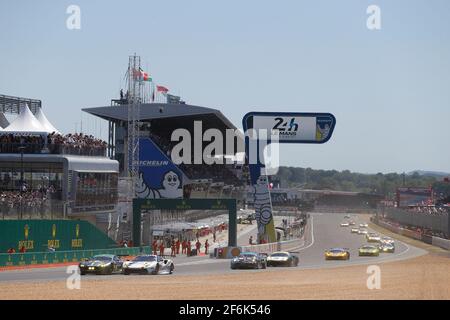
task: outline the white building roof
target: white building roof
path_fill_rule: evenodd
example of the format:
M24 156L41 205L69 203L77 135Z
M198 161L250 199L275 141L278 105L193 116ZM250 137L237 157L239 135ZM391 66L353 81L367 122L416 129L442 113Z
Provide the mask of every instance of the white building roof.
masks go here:
M38 108L38 110L35 116L36 118L47 131L48 129L48 132L54 132L59 133L59 132L50 122L45 115L42 109L43 108Z

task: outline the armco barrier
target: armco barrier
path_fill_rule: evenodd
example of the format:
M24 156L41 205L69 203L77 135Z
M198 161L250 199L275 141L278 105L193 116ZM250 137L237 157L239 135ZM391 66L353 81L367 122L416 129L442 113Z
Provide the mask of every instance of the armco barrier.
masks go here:
M433 235L432 240L432 245L438 246L444 249L449 250L450 250L450 240L444 239L438 237L434 237Z
M419 240L425 243L440 247L447 250L450 250L450 240L444 239L437 237L431 236L414 231L391 225L383 221L378 221L375 219L373 219L372 222L388 230L398 234L402 235Z
M279 242L265 244L255 245L241 246L240 248L241 252L250 252L267 253L271 253L277 251L287 251L298 248L304 245L304 240L303 238L301 239L297 239Z
M423 234L421 236L421 240L425 243L432 245L433 244L432 241L433 237L429 235Z
M85 250L68 251L50 252L41 252L5 254L0 254L0 267L19 266L46 264L55 264L71 262L78 262L84 258L88 258L100 254L129 255L137 255L141 253L150 253L150 247L134 247L130 248L101 249Z

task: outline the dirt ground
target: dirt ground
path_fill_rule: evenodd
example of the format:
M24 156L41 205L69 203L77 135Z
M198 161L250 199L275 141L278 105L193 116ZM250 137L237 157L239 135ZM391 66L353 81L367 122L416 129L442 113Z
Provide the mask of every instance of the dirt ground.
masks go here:
M381 289L368 290L366 283L368 277L367 266L354 266L312 270L281 269L276 272L251 272L219 275L171 276L136 276L125 279L99 280L82 281L80 290L67 290L65 282L60 281L24 283L4 283L0 285L0 299L165 299L229 299L233 300L246 299L382 299L450 299L450 258L439 255L429 254L409 260L379 264L381 271Z

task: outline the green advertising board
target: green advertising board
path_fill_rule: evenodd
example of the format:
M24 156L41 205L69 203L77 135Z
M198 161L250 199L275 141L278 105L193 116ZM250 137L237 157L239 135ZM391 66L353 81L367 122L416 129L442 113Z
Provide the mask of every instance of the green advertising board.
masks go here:
M116 243L104 233L87 221L73 220L4 220L0 222L0 253L6 253L8 249L13 248L18 252L23 246L27 252L46 252L50 246L59 251L81 250L92 249L101 249L118 247Z
M151 253L150 247L133 247L131 248L99 249L86 250L58 251L52 253L48 252L25 253L5 254L0 254L0 267L27 266L42 264L57 264L74 262L75 263L87 258L89 258L101 254L112 254L122 256L134 256L142 253L149 254Z

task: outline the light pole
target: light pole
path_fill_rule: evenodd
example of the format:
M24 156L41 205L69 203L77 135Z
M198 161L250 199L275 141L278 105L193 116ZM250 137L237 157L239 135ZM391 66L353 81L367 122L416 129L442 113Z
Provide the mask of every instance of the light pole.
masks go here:
M23 157L25 146L21 145L18 149L20 150L21 154L21 166L20 185L20 220L22 219L23 215L23 198L24 180L24 174Z

